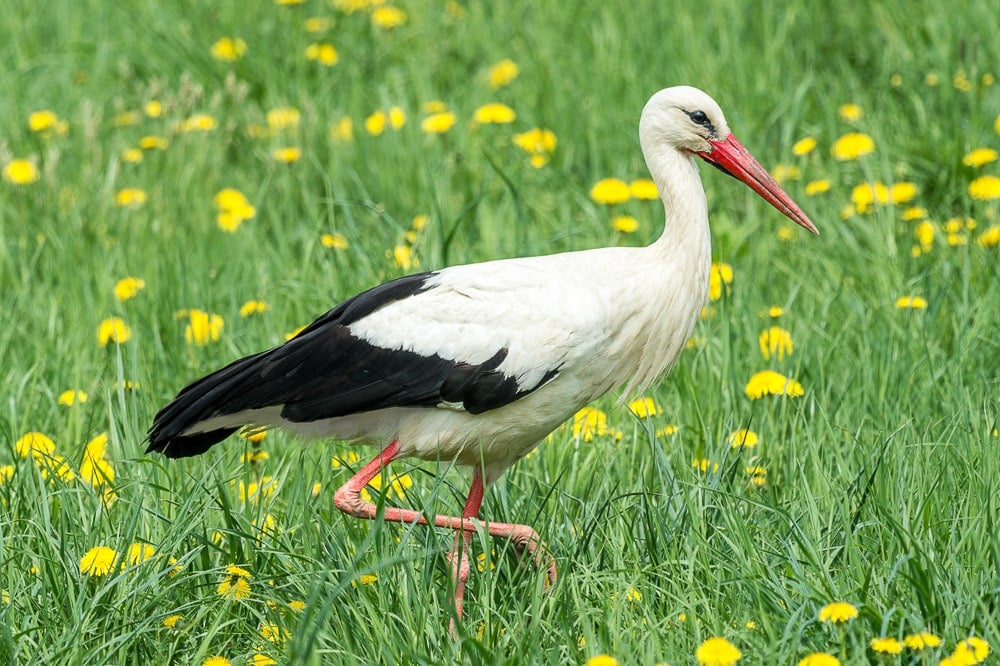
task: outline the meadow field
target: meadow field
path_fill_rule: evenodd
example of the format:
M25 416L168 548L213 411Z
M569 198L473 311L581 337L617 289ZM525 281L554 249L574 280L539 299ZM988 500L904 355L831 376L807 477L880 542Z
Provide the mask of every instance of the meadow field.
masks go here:
M883 2L593 2L450 0L11 1L0 27L0 664L637 664L968 664L990 662L1000 643L1000 163L1000 15L991 3ZM552 588L505 543L474 538L476 562L455 640L447 532L344 517L331 495L376 450L342 442L305 440L276 431L238 435L200 457L176 461L143 453L152 415L190 381L242 355L273 347L344 298L399 275L465 262L653 241L663 226L663 206L650 195L636 128L642 105L658 88L697 85L719 101L735 134L772 172L821 230L812 238L731 178L702 167L713 228L712 298L676 370L645 395L599 400L560 428L489 490L482 517L534 525L559 560L560 578ZM462 507L470 475L449 465L403 461L369 493L379 502L452 515Z

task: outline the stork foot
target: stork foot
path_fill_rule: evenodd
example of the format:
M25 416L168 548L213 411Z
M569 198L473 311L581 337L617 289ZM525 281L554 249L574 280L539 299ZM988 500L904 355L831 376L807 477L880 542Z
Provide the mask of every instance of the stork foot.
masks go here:
M514 546L519 557L523 558L526 550L533 564L537 569L546 571L545 587L550 587L555 585L557 581L557 563L549 548L532 527L525 525L503 525L511 528L508 534L496 534L491 529L490 533L495 536L506 536Z

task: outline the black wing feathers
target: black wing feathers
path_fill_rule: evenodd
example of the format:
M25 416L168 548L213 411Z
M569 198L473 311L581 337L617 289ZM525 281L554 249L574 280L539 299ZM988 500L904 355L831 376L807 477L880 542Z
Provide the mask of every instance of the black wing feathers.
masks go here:
M156 415L149 432L149 450L161 451L172 458L200 454L238 428L225 427L187 435L183 434L201 421L280 405L282 418L294 422L310 422L389 407L432 407L445 403L461 404L467 412L477 414L506 405L541 386L559 372L553 368L536 386L520 387L516 379L496 369L507 356L507 349L500 349L484 363L472 364L403 350L381 348L352 334L348 325L386 305L427 290L430 272L394 280L351 298L318 318L290 341L274 349L240 359L186 387Z

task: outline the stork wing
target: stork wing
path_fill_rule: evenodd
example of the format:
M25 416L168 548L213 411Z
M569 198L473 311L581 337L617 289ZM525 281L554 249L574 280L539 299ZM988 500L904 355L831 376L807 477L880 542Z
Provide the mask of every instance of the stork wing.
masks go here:
M272 408L280 411L281 418L293 422L309 422L391 407L432 407L445 405L475 414L499 408L537 389L558 374L558 365L524 377L501 367L509 352L500 344L477 348L475 354L450 358L439 353L427 353L427 343L411 345L382 344L356 329L368 317L378 311L382 322L393 320L393 310L398 307L402 318L393 324L380 323L397 329L391 336L421 340L420 321L413 316L414 307L399 307L400 303L434 289L436 273L424 273L394 280L355 296L320 317L287 343L268 351L242 358L186 387L157 414L149 431L150 449L180 456L199 453L235 430L223 417Z

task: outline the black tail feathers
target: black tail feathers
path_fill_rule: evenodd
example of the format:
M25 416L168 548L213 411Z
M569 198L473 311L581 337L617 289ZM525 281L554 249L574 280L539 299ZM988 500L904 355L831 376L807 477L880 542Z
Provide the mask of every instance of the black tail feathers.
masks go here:
M250 407L240 399L241 392L239 388L255 370L262 353L240 359L223 368L196 381L185 388L169 403L159 410L148 432L149 444L145 452L159 452L170 458L178 458L199 455L238 430L245 424L236 423L221 425L206 431L195 428L201 422L241 412Z

